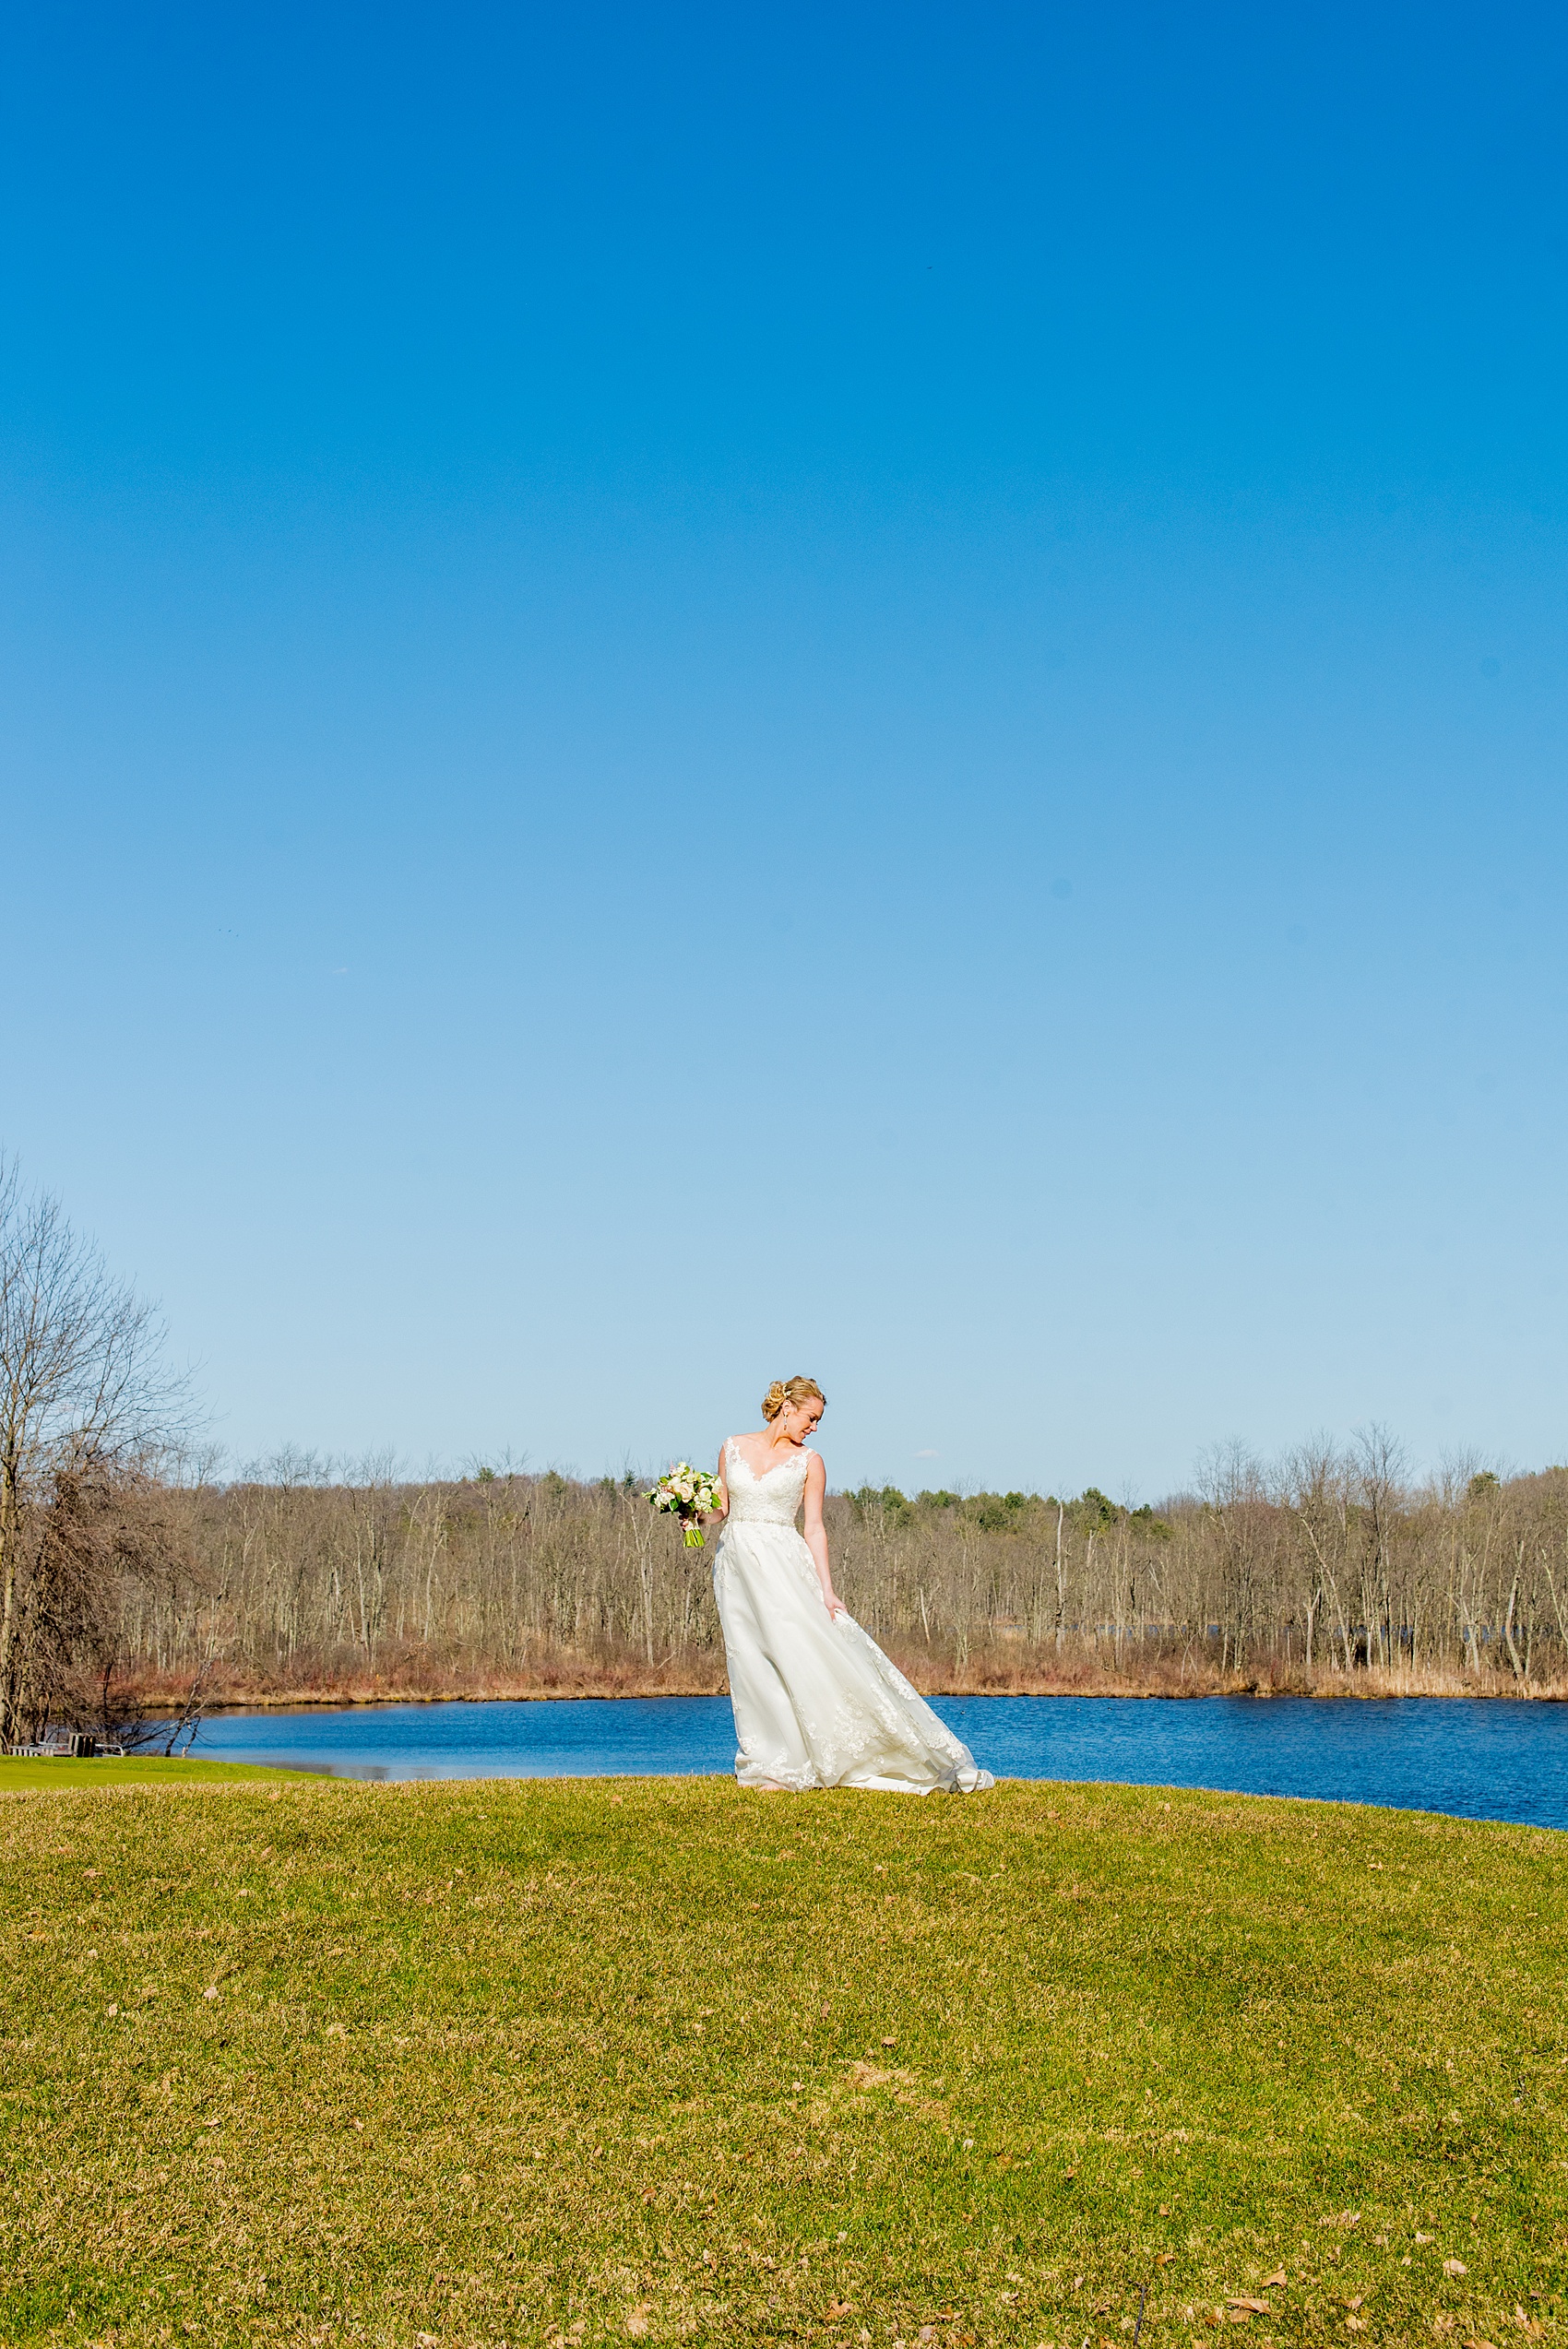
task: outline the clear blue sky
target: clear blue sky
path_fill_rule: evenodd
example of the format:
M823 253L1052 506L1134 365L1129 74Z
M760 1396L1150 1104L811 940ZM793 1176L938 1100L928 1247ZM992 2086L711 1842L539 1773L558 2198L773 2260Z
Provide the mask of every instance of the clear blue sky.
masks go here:
M1423 1463L1464 1443L1522 1465L1568 1457L1564 1289L1568 215L1564 20L1544 6L178 6L35 8L12 23L4 109L5 1141L163 1306L235 1457L280 1442L604 1469L712 1451L778 1373L814 1371L831 1398L822 1441L833 1479L1167 1490L1214 1439L1282 1444L1382 1418Z

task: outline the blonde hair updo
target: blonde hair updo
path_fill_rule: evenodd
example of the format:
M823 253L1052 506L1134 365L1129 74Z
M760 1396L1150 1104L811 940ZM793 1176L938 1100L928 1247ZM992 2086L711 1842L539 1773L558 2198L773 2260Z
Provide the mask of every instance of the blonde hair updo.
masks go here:
M785 1409L797 1407L809 1398L816 1398L826 1406L826 1399L820 1387L814 1380L803 1376L796 1376L785 1381L775 1381L769 1387L763 1400L762 1411L765 1421L771 1422Z

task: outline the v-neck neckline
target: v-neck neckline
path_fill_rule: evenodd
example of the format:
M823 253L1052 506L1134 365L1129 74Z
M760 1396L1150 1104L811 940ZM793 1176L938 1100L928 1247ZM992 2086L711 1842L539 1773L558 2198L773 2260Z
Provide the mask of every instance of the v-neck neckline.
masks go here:
M730 1440L736 1457L753 1477L754 1481L760 1483L790 1463L788 1459L776 1462L773 1466L759 1472L754 1468L735 1439ZM807 1453L808 1447L803 1444L791 1447L791 1457L799 1457Z

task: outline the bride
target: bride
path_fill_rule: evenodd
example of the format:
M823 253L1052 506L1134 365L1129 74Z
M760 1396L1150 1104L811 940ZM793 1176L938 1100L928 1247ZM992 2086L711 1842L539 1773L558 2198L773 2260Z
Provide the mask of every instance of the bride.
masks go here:
M714 1588L724 1637L738 1743L736 1774L740 1785L764 1790L849 1786L925 1794L937 1789L980 1791L995 1783L848 1612L834 1589L822 1513L826 1484L824 1462L805 1445L824 1413L825 1398L814 1380L799 1377L771 1384L762 1406L766 1429L726 1440L717 1470L724 1521L714 1563ZM794 1523L804 1501L804 1537Z

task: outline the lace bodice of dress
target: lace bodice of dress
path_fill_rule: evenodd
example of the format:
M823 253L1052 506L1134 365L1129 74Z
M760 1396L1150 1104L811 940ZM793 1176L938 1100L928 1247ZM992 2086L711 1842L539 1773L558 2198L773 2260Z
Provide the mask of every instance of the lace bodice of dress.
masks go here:
M753 1471L732 1438L726 1444L726 1478L730 1498L730 1522L759 1522L792 1526L802 1497L809 1463L814 1454L804 1447L759 1476Z

